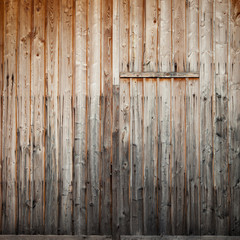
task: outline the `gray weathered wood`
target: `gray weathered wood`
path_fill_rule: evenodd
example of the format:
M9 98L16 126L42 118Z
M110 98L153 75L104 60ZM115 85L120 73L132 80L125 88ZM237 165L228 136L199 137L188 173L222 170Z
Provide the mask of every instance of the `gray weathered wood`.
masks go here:
M170 72L120 72L120 78L198 78L199 76L199 72L174 72L168 71Z

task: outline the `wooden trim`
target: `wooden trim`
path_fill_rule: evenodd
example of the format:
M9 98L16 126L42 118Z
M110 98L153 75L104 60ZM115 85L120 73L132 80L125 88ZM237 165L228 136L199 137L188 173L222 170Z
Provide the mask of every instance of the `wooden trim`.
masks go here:
M120 72L120 78L199 78L199 72Z

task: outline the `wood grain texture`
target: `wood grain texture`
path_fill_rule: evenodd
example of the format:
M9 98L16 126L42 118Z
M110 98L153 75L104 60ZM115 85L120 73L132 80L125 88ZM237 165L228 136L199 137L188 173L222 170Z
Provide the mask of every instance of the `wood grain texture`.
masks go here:
M188 234L193 234L200 235L200 151L199 147L200 141L199 142L200 116L200 97L199 78L187 78L186 85L186 198L187 210L186 214L187 222L186 230ZM199 71L199 2L196 0L188 1L188 4L186 6L186 66L187 72L195 71Z
M30 113L31 108L30 104L31 88L30 90L31 82L31 45L32 41L31 37L32 5L32 1L20 1L19 10L19 17L22 22L19 26L19 39L18 76L19 82L17 91L18 93L17 100L18 106L17 104L18 110L17 112L18 116L18 124L17 129L19 141L17 153L18 153L18 185L19 191L18 202L19 210L18 229L19 233L26 234L30 234L30 221L29 223L30 215L32 210L31 205L31 189L30 187L31 177L30 173L31 169L31 146L30 142L31 138Z
M88 8L89 37L88 48L88 67L88 96L89 100L88 129L88 182L87 197L88 207L87 230L87 234L98 234L100 231L100 165L101 131L101 124L100 120L101 116L100 97L102 90L102 85L101 54L101 28L102 24L101 13L101 1L90 0Z
M212 3L208 1L202 0L200 6L200 52L200 97L201 95L200 112L201 121L200 124L200 155L201 163L200 167L201 175L201 234L205 235L208 234L212 234L215 232L214 225L214 209L213 186L213 140L212 136L213 132L212 97L213 85L212 87L213 68L213 64L212 55L213 47L212 43L213 39L212 23L213 19L213 10Z
M240 20L239 16L240 10L239 2L233 0L232 2L229 14L230 15L229 22L230 20L229 37L230 40L229 45L229 52L230 56L229 67L229 118L229 163L230 195L230 231L232 235L240 236L240 206L239 202L240 194L240 187L239 183L240 175L240 153L239 149L240 137L240 130L239 126L240 116L239 98L240 84L239 76L240 72L240 44L239 40L240 36Z
M58 185L59 163L59 145L58 130L59 126L58 117L58 105L59 73L58 71L59 67L58 63L59 55L59 37L58 33L59 29L59 1L53 0L48 0L46 3L46 16L47 20L46 31L46 97L46 104L45 102L46 110L46 120L45 149L46 147L45 156L46 161L45 166L45 180L46 178L45 187L45 229L44 234L58 234Z
M4 76L4 81L2 91L3 96L2 105L3 109L2 122L2 171L2 191L3 195L2 202L2 232L14 234L16 233L17 215L17 177L16 173L17 167L17 107L16 99L17 93L17 47L18 25L17 23L18 19L18 1L4 1Z
M61 234L71 234L72 230L72 208L73 188L72 184L73 168L73 138L73 111L72 107L73 79L73 54L73 22L74 8L73 1L63 0L60 4L60 27L59 25L60 46L59 59L60 57L59 76L60 76L59 83L59 93L60 101L59 106L60 116L60 127L59 144L60 152L59 150L60 172L60 183L59 196L60 200L59 223L59 229Z
M88 82L87 77L87 43L88 31L87 18L88 0L77 0L76 3L76 24L75 22L76 32L75 36L76 40L76 54L75 58L76 62L75 77L75 128L74 151L74 189L73 187L74 195L74 232L76 235L83 234L87 234L87 225L86 221L87 213L86 199L87 189L87 125L87 117L88 112L87 105L87 86Z

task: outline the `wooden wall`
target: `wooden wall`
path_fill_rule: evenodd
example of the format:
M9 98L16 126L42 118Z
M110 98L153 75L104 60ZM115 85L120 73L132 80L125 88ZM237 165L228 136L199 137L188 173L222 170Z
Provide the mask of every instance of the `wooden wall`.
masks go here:
M0 116L0 234L51 234L146 235L168 234L172 235L240 235L240 14L240 2L235 0L42 0L0 0L0 84L1 101Z

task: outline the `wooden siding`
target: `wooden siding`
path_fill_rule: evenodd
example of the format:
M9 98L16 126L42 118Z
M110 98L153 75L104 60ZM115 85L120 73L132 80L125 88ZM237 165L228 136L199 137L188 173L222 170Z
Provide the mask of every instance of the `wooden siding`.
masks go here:
M1 0L0 5L0 93L1 97L0 114L0 234L111 235L115 238L121 235L240 235L240 107L239 103L240 77L240 1L232 0L40 0Z

